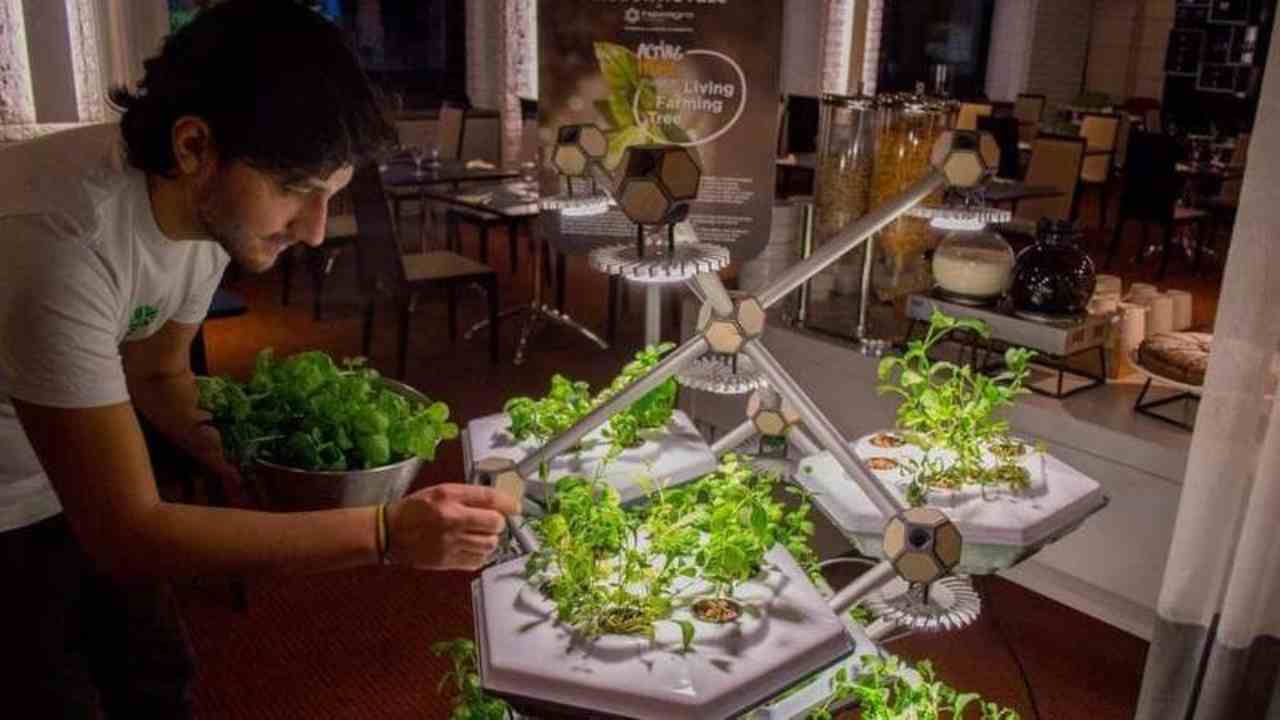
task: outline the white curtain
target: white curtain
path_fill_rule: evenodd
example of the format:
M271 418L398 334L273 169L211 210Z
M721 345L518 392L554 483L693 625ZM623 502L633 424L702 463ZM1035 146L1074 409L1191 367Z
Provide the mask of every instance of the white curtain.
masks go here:
M134 87L143 75L143 61L158 53L162 43L168 32L168 8L166 0L97 0L99 21L101 28L99 35L103 48L105 79L110 86L122 86Z
M500 19L500 35L503 39L499 62L499 85L501 89L499 111L501 118L501 160L505 163L513 163L519 159L523 136L522 114L519 97L535 97L536 92L531 79L536 73L536 28L534 0L502 0Z
M854 0L826 0L824 23L819 52L819 64L822 69L820 92L841 95L850 95L850 47L853 37Z
M1159 619L1148 656L1137 720L1177 719L1214 720L1280 717L1280 701L1276 700L1280 653L1280 406L1276 398L1276 358L1280 343L1280 249L1277 245L1280 207L1280 42L1272 43L1238 215L1223 280L1210 362L1183 487L1175 531L1158 605Z

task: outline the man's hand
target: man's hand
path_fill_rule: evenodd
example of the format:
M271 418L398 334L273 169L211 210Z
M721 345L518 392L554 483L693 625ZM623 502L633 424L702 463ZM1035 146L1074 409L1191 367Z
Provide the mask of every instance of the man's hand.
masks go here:
M423 569L442 570L474 570L484 565L497 546L500 535L506 527L506 515L519 514L520 508L515 500L488 487L475 485L443 484L426 488L388 506L387 511L388 538L392 558L397 562Z

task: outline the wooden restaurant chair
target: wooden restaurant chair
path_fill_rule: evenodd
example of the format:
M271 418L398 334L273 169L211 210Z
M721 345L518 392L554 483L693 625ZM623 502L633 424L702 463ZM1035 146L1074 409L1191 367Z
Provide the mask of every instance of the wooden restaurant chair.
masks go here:
M507 228L510 270L513 277L517 273L519 264L519 234L516 229L525 222L512 223L509 219L473 208L450 207L445 210L444 216L446 227L447 249L461 253L461 226L475 227L479 235L479 258L482 263L488 263L490 231L496 228ZM538 128L535 109L533 118L523 118L521 144L519 162L540 162Z
M335 268L338 260L357 241L356 222L350 207L350 197L345 189L331 204L331 215L326 219L325 240L321 247L297 246L289 249L281 256L282 290L282 305L288 306L291 300L294 266L299 254L310 271L313 289L313 318L317 321L323 320L323 304L326 281Z
M450 341L457 341L457 289L476 283L483 287L487 294L489 326L490 360L495 364L498 359L498 289L496 273L488 266L452 252L438 251L402 254L381 177L376 165L366 165L357 170L351 189L360 239L356 246L358 273L365 302L362 332L362 351L367 357L371 352L375 309L380 296L387 295L394 301L397 314L397 378L403 378L406 370L410 318L423 291L440 286L447 292Z
M464 106L445 100L440 106L436 123L436 131L430 143L438 149L440 161L460 160L465 136L465 111ZM419 219L419 238L420 250L425 250L427 216L431 209L423 207L421 195L418 189L413 187L388 188L388 194L391 199L394 213L399 225L403 230L402 218L406 216L406 207L408 218L417 215ZM415 132L412 124L401 122L397 126L401 146L406 147L423 144L421 137ZM424 163L431 159L425 158Z
M1125 188L1121 200L1119 216L1108 249L1105 266L1110 267L1128 221L1135 220L1141 223L1143 231L1137 259L1138 264L1145 260L1147 231L1148 224L1158 224L1162 230L1162 256L1157 278L1162 279L1165 275L1176 229L1187 224L1201 225L1209 215L1203 210L1184 207L1179 202L1183 183L1176 170L1180 151L1177 139L1160 133L1148 132L1134 132L1130 142ZM1202 237L1198 232L1195 251L1197 265L1202 247Z
M1099 218L1099 227L1106 227L1108 212L1108 194L1110 189L1120 127L1120 115L1111 113L1083 113L1079 134L1087 143L1085 160L1080 172L1081 193L1076 196L1078 211L1078 202L1084 191L1092 189L1098 191L1100 209Z
M978 130L978 117L990 117L993 113L993 104L984 102L965 102L960 104L956 120L955 129L964 130Z
M1129 99L1123 104L1122 109L1127 114L1140 119L1142 129L1149 132L1162 132L1161 116L1162 112L1162 105L1160 101L1153 98L1135 97Z
M1033 142L1039 133L1039 128L1046 105L1046 96L1042 94L1018 94L1015 100L1013 114L1019 125L1019 142Z
M1038 222L1043 218L1066 221L1070 219L1085 151L1085 140L1074 136L1042 134L1033 142L1030 162L1023 182L1030 186L1050 186L1061 194L1051 197L1022 199L1014 204L1013 221L1000 226L1001 233L1025 240L1034 239Z
M1012 117L980 116L977 121L979 130L986 133L990 133L996 141L1000 151L1000 158L997 176L1003 178L1014 180L1018 178L1020 161L1018 146L1019 130L1018 121Z

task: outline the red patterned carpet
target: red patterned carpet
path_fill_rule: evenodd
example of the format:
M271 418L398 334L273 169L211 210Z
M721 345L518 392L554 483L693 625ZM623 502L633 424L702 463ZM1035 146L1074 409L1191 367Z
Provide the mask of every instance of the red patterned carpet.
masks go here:
M199 666L195 697L198 718L447 718L447 700L436 692L436 684L447 670L447 663L429 652L433 641L471 635L468 578L459 573L429 574L396 569L372 568L313 576L253 582L248 612L238 613L230 608L224 589L210 587L186 593L184 604Z

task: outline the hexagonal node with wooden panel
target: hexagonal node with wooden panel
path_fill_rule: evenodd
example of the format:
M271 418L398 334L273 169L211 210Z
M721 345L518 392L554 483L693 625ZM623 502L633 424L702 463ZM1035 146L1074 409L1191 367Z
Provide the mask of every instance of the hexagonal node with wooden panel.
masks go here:
M499 492L519 502L523 499L525 489L524 479L517 470L515 462L507 458L495 457L486 457L475 463L474 468L477 484L486 485L492 487Z
M755 297L748 296L735 298L732 312L726 316L716 312L709 303L704 305L699 314L698 328L704 335L712 352L727 355L737 354L747 340L760 336L763 332L766 322L765 309Z
M970 188L981 184L999 166L1000 148L991 134L968 130L952 130L943 133L935 143L931 153L931 164L943 173L949 185L954 188Z
M614 192L620 208L632 222L642 225L665 225L682 221L687 217L690 203L696 198L702 171L692 154L685 147L674 145L635 145L627 148L621 162L622 173Z
M774 389L765 387L757 390L749 397L746 413L760 435L782 436L801 421L800 415L791 404L786 402Z
M557 141L552 156L552 164L560 174L570 177L580 177L586 174L590 163L602 160L607 152L607 140L603 132L593 124L562 125L557 132Z
M898 575L908 582L918 584L929 584L945 576L959 563L962 549L962 538L952 521L943 513L935 508L919 507L906 510L890 519L884 530L883 548L885 556L893 565Z

